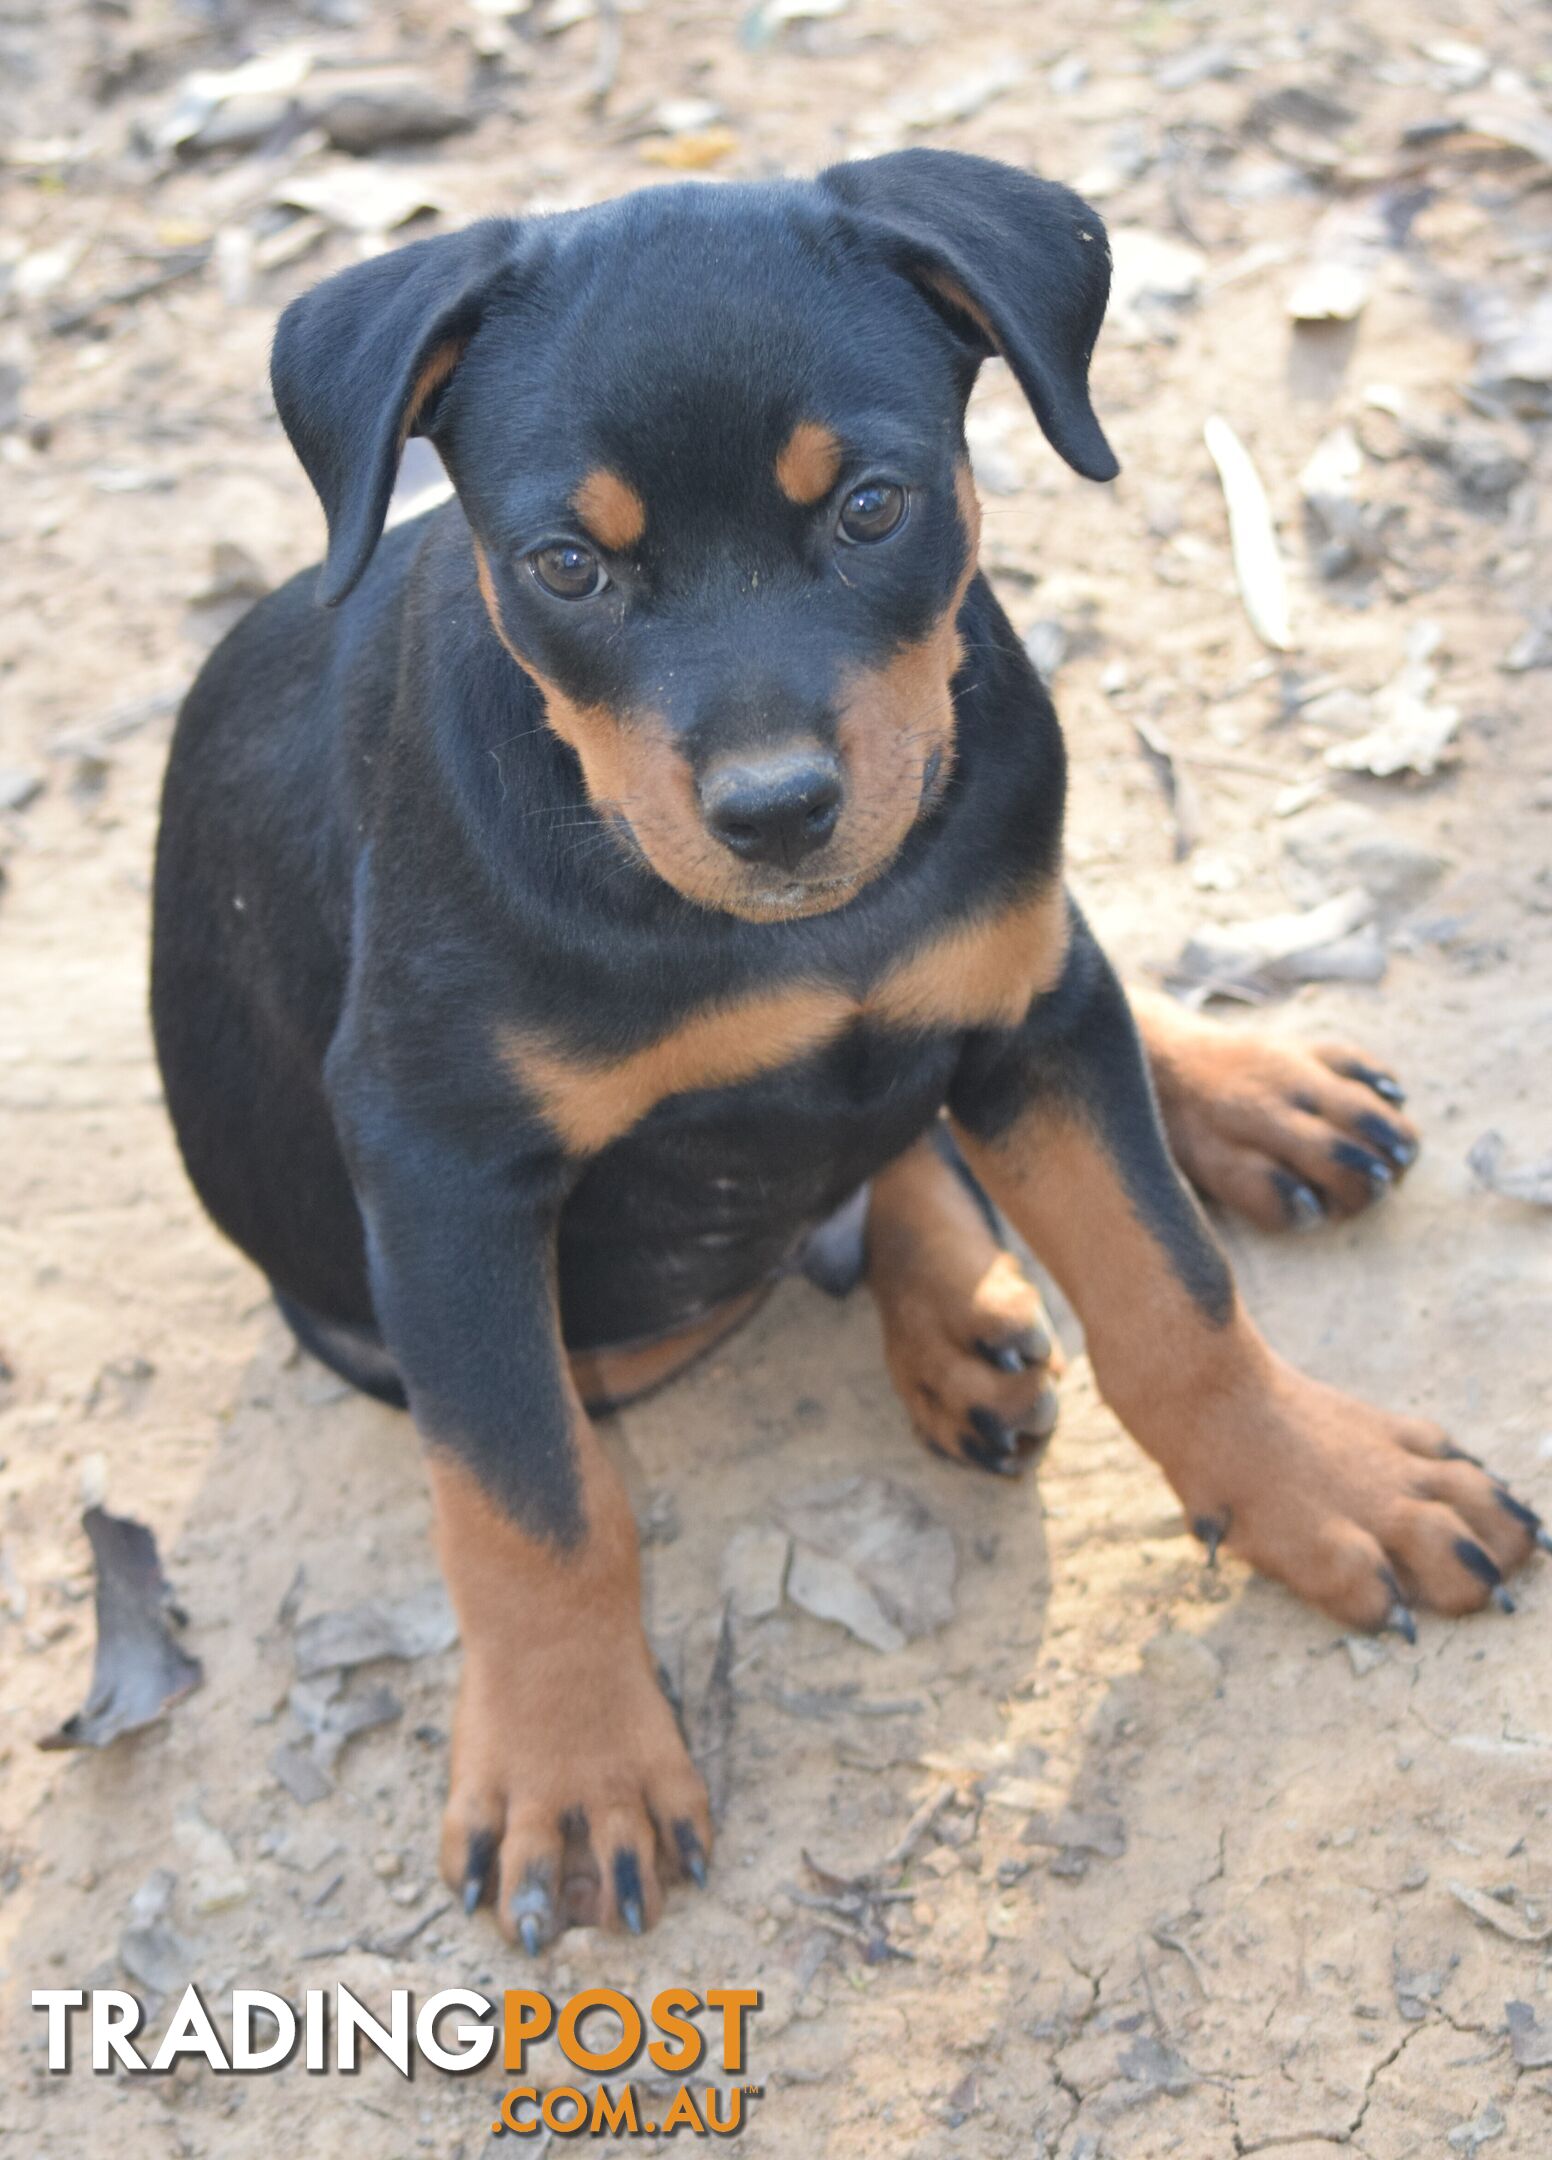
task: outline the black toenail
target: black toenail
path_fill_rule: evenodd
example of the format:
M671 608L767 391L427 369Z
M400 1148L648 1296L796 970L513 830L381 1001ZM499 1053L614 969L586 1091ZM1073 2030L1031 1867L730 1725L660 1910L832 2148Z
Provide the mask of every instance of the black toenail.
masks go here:
M1524 1503L1502 1486L1497 1486L1495 1492L1499 1505L1529 1532L1534 1535L1542 1529L1542 1519L1536 1511Z
M636 1855L627 1848L616 1852L613 1863L613 1877L616 1903L622 1922L632 1934L642 1934L645 1924L641 1878Z
M1314 1188L1281 1169L1274 1169L1271 1175L1282 1205L1285 1217L1292 1228L1302 1231L1314 1228L1324 1219L1324 1206L1320 1195Z
M1206 1547L1208 1567L1216 1567L1219 1548L1229 1529L1231 1518L1229 1511L1225 1511L1220 1517L1202 1515L1195 1518L1192 1525L1193 1533Z
M704 1848L694 1826L688 1820L682 1819L673 1824L673 1835L682 1870L697 1888L705 1889L707 1883L708 1873Z
M1494 1588L1502 1584L1501 1571L1488 1553L1470 1538L1459 1538L1454 1543L1454 1551L1458 1560L1483 1583Z
M1345 1076L1356 1080L1393 1105L1399 1107L1406 1101L1405 1091L1392 1075L1357 1061L1346 1063L1341 1069Z
M1398 1633L1412 1646L1417 1643L1417 1629L1414 1615L1404 1603L1398 1600L1390 1607L1380 1632L1392 1631Z
M1384 1189L1393 1183L1395 1174L1390 1164L1352 1142L1342 1140L1336 1142L1330 1149L1331 1158L1343 1167L1365 1176L1377 1190Z
M493 1832L483 1830L472 1833L468 1840L462 1891L462 1903L465 1914L473 1914L483 1898L497 1842Z
M1056 1387L1047 1385L1024 1420L1021 1429L1026 1437L1039 1441L1048 1440L1057 1425L1060 1407L1060 1399Z
M977 1341L978 1352L987 1362L1004 1373L1015 1374L1025 1370L1025 1362L1018 1350L1011 1344L994 1345L984 1341Z
M510 1911L521 1943L530 1956L535 1955L554 1931L554 1909L546 1872L535 1866L529 1870L511 1899Z
M977 1437L990 1448L1005 1455L1012 1455L1018 1452L1018 1433L988 1409L977 1405L969 1411L969 1422Z
M1357 1129L1399 1169L1406 1169L1415 1160L1418 1151L1416 1142L1402 1133L1387 1120L1374 1113L1365 1113L1353 1120Z

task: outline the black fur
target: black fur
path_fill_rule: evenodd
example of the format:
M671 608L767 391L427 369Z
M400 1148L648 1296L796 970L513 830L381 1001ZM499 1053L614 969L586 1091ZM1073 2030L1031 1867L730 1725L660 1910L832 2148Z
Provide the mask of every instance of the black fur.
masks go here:
M1160 1137L1120 995L1056 995L1026 1029L995 1041L860 1025L813 1055L750 1083L675 1096L593 1160L568 1159L496 1050L503 1026L537 1027L590 1061L621 1058L707 1003L815 979L861 992L942 926L1052 872L1059 859L1065 758L1051 703L983 579L963 602L954 777L881 874L845 905L807 919L753 923L691 903L653 872L591 808L574 754L546 727L542 697L495 636L476 587L472 525L522 650L573 698L661 710L691 771L731 744L833 725L838 682L924 634L965 568L965 536L952 505L965 399L992 329L1061 454L1099 478L1115 470L1084 387L1109 273L1102 226L1074 196L985 161L914 152L833 170L811 185L656 189L600 209L421 243L343 273L288 309L274 347L276 402L330 521L321 612L310 572L261 603L213 654L184 704L168 772L156 876L153 1009L168 1101L193 1181L218 1224L266 1271L300 1336L374 1393L402 1384L427 1436L460 1450L490 1491L532 1528L568 1539L579 1525L555 1308L574 1349L667 1332L771 1274L825 1215L932 1123L947 1100L974 1125L1053 1072L1090 1099L1138 1206L1206 1304L1219 1296ZM901 537L835 569L828 516L784 501L769 474L792 424L817 414L846 441L844 489L884 467L915 491ZM528 552L571 531L570 492L598 464L624 470L650 507L644 542L585 607L549 600L524 570ZM402 432L428 359L454 346L462 357L417 413L456 481L457 500L378 541ZM979 320L939 290L946 274Z

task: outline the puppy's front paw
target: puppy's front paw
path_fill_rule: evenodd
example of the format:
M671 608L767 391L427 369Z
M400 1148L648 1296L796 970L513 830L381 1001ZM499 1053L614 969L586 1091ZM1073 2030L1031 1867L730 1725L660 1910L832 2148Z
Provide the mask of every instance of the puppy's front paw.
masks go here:
M1335 1042L1311 1047L1186 1022L1170 1035L1167 1052L1155 1061L1160 1103L1173 1152L1185 1173L1204 1195L1267 1229L1313 1227L1325 1218L1347 1218L1382 1198L1402 1179L1419 1151L1418 1133L1401 1112L1402 1090L1393 1078L1350 1045Z
M996 1248L988 1234L979 1272L958 1277L953 1269L901 1269L879 1296L886 1360L893 1384L919 1433L934 1452L996 1474L1018 1475L1042 1454L1056 1423L1058 1401L1052 1378L1063 1364L1039 1293L1011 1254Z
M470 1911L491 1898L503 1933L533 1954L569 1925L599 1925L638 1933L658 1919L667 1882L682 1878L704 1885L712 1838L706 1794L642 1644L601 1640L541 1645L514 1640L500 1657L477 1651L466 1660L455 1721L450 1794L443 1822L440 1871Z
M1414 1634L1413 1607L1460 1615L1494 1602L1507 1613L1515 1608L1505 1582L1547 1539L1538 1516L1429 1422L1394 1416L1305 1378L1268 1354L1258 1379L1224 1391L1204 1406L1188 1442L1161 1457L1198 1536L1214 1551L1220 1542L1348 1627Z

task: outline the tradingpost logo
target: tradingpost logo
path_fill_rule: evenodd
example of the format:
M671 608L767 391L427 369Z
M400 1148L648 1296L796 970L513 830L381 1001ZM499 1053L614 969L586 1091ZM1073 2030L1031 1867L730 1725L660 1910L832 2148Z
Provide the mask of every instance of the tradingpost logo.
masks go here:
M69 2075L84 2044L93 2074L168 2072L186 2057L203 2058L213 2072L237 2076L300 2069L309 2074L354 2073L368 2050L379 2054L408 2080L420 2062L454 2076L477 2071L496 2054L513 2079L490 2126L496 2136L651 2135L674 2131L731 2136L740 2130L764 2088L739 2081L746 2069L748 2018L761 2006L758 1989L669 1987L641 2005L619 1990L595 1986L559 2002L536 1990L514 1989L493 1998L462 1987L440 1990L417 2005L411 1989L392 1990L382 2019L346 1987L306 1990L299 2004L264 1988L233 1988L226 2004L227 2041L195 1985L188 1985L154 2048L140 2040L145 2008L131 1992L115 1989L34 1989L31 2004L47 2021L48 2071ZM541 2086L532 2076L529 2052L552 2034L567 2067L590 2081ZM707 2013L713 2040L693 2021Z

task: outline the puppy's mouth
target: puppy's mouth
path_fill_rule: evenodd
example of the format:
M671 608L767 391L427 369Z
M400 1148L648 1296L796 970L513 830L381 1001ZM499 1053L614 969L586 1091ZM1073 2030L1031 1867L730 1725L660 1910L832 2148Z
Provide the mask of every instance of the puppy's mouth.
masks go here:
M794 878L746 888L730 911L758 920L779 920L794 919L830 912L852 898L870 881L876 870L841 876Z

